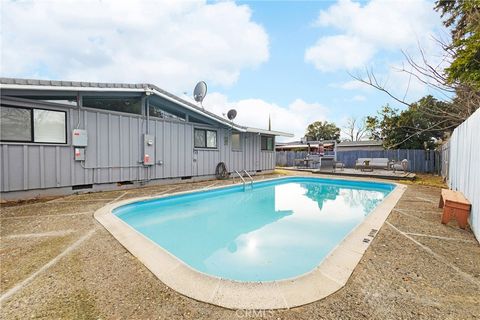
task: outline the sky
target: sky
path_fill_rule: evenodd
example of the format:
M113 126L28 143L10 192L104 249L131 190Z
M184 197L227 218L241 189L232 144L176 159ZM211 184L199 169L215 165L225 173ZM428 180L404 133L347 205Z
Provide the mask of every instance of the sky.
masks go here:
M1 17L1 50L0 73L3 77L109 82L150 83L190 100L196 83L203 79L208 85L208 92L203 104L206 109L221 115L234 107L239 113L235 120L238 124L267 129L269 115L273 130L295 133L295 139L302 137L308 124L317 120L333 122L343 129L349 117L360 119L376 113L379 108L387 103L400 109L405 108L384 94L353 79L351 75L363 76L367 67L394 93L412 103L427 94L439 95L427 86L399 70L405 65L404 51L420 62L420 47L431 64L444 64L441 50L435 39L447 39L448 31L442 25L440 15L433 10L434 2L429 0L311 1L125 1L120 0L86 1L14 1L2 0Z

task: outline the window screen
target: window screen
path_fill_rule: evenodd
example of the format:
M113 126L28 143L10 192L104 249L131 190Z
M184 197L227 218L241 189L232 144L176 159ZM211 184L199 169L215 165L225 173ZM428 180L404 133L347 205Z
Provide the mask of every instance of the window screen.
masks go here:
M31 142L32 138L31 121L31 109L15 108L1 106L0 111L0 127L1 131L0 133L0 137L2 141L12 141L27 142Z
M207 148L216 148L217 146L217 135L216 131L211 131L207 130L206 132L207 142Z
M35 109L33 110L34 122L34 142L53 143L66 143L66 113L57 111Z
M232 150L241 150L241 145L240 134L238 133L233 133L231 136L232 146Z
M261 150L268 151L273 151L274 149L274 138L270 136L261 136Z
M202 148L206 146L206 143L205 130L195 129L194 132L194 146L197 147Z

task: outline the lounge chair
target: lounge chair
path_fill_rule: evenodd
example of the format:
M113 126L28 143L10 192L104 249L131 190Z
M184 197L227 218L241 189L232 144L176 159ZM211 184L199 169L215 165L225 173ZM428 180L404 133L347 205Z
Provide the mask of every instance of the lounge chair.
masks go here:
M358 158L355 164L355 169L362 169L366 168L379 169L388 169L389 167L389 159L387 158ZM368 166L366 165L366 161L368 161Z

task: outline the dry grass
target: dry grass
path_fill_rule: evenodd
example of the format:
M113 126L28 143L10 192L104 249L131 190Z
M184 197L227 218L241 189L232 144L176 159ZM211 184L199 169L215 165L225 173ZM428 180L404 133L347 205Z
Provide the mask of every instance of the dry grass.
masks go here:
M411 185L419 185L435 187L444 188L448 188L442 177L437 175L427 174L417 173L416 176L415 180L411 181L407 180L403 180L399 181L401 183Z
M286 170L282 169L280 169L276 168L273 172L272 174L283 175L291 175L291 171Z

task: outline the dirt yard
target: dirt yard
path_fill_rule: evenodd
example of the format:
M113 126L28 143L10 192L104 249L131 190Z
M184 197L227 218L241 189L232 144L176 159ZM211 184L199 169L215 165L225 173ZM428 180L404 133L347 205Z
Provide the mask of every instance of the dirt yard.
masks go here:
M460 230L453 221L447 226L440 224L441 209L437 208L441 188L414 184L410 185L367 251L345 287L329 297L308 305L288 310L273 311L265 310L253 312L245 310L230 310L196 301L183 296L168 288L155 277L134 257L121 246L93 217L94 211L112 201L145 195L163 194L230 183L226 181L206 181L194 183L159 186L117 191L75 195L39 202L33 202L1 207L1 289L1 319L47 318L82 319L341 319L470 319L480 318L480 246L470 230Z

